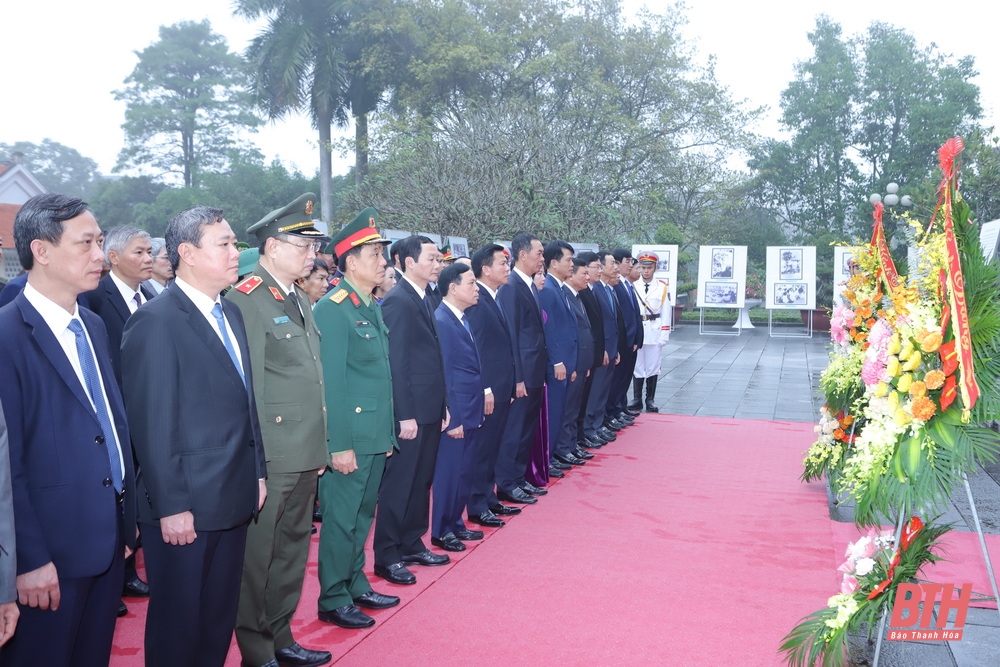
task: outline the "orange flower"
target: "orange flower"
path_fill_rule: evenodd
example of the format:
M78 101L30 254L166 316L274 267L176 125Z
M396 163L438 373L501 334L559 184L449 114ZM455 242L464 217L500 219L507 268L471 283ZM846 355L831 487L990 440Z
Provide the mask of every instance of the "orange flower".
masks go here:
M928 332L920 342L922 351L928 353L938 350L942 342L942 335L938 332Z
M940 388L944 385L945 379L945 374L939 370L932 370L925 375L924 382L927 388L931 390L935 390Z
M845 432L843 429L839 428L835 430L833 434L835 439L839 440L843 440L845 436Z
M873 328L877 321L873 318L869 318L865 323L866 327L870 329Z
M854 417L851 415L845 415L839 420L842 426L846 427L850 427L854 421Z
M936 406L933 401L925 396L921 396L914 399L911 407L914 418L925 420L929 419L936 413Z
M925 336L930 332L927 330L921 330L914 335L914 339L919 343L923 343L922 342Z
M915 381L911 383L909 390L909 395L915 398L922 397L926 395L927 389L925 382L921 381Z
M864 320L871 318L872 314L872 308L868 305L863 305L858 308L856 312L857 316Z

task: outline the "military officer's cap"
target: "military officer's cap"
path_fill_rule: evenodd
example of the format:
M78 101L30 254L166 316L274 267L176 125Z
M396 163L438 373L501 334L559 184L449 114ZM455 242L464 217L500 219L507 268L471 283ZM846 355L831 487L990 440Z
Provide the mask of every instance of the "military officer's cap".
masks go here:
M268 214L262 219L248 228L246 232L255 234L258 240L262 242L268 238L284 235L289 235L309 239L315 241L323 241L327 238L322 232L315 228L312 217L313 209L316 197L313 193L305 193L291 203Z
M440 251L442 255L442 260L446 261L455 259L451 251L451 247L450 244L442 247Z
M369 207L360 212L353 221L340 230L332 239L326 249L326 254L332 254L339 258L351 249L361 245L373 243L382 244L390 244L391 240L382 238L377 228L378 215L374 208Z
M656 264L659 260L658 256L654 253L650 251L645 251L639 254L638 261L641 264Z

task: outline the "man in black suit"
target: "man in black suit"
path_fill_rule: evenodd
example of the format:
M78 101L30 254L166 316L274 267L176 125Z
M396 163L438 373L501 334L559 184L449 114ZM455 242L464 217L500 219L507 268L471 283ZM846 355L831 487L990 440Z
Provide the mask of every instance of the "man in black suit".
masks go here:
M619 429L631 424L637 414L627 409L627 394L630 387L638 350L642 346L643 332L641 314L630 276L634 269L635 261L629 250L619 248L612 253L619 266L618 282L614 286L614 292L621 307L621 312L625 329L625 341L620 346L622 356L621 361L615 370L608 402L606 421L611 429Z
M576 435L578 444L585 449L598 449L604 445L605 440L585 437L585 422L588 402L597 370L612 362L605 348L603 317L601 307L594 292L594 285L600 282L602 264L595 252L586 251L579 254L579 259L586 264L586 286L579 291L578 295L585 308L594 344L594 355L589 374L585 379L578 418Z
M199 205L177 215L167 226L166 241L176 279L164 292L134 314L126 324L122 346L123 387L139 466L139 518L145 546L147 574L151 591L145 634L145 665L222 665L228 653L235 623L247 527L266 499L266 466L253 389L248 342L239 307L218 295L237 280L239 254L234 233L220 210Z
M487 404L492 403L492 411L488 412L480 429L479 444L473 464L472 478L467 508L469 520L484 526L496 528L505 525L500 516L521 513L519 508L500 504L495 492L495 470L501 439L515 392L515 368L513 339L503 312L496 301L497 290L508 282L510 269L507 253L500 244L491 244L477 250L470 261L480 289L479 302L466 310L465 315L471 326L481 361L483 382L488 392L486 398Z
M601 251L597 256L602 267L599 281L592 285L594 295L601 307L605 343L604 347L609 363L596 370L591 393L588 399L584 433L586 437L610 442L616 439L614 432L605 426L606 409L615 368L620 361L620 339L624 337L624 333L620 310L613 292L612 283L618 279L618 264L611 253Z
M587 263L578 258L573 258L573 267L564 284L567 301L574 313L577 327L578 355L575 375L567 385L564 413L556 439L549 443L557 460L572 465L579 465L576 461L592 460L593 456L578 445L578 431L577 427L586 381L590 374L595 360L594 343L590 322L584 305L580 297L581 291L589 291L587 281Z
M499 288L498 299L513 335L516 351L515 360L516 393L501 442L496 469L496 481L499 500L531 505L537 502L535 495L544 495L546 491L529 484L525 478L532 444L539 421L546 371L546 350L542 316L533 276L544 268L544 249L537 237L528 233L521 233L512 238L511 253L515 260L514 270L507 284Z
M153 264L152 247L149 234L135 226L125 225L110 230L105 236L104 247L105 259L111 269L94 290L85 293L88 308L101 318L108 332L112 363L117 381L121 386L121 341L125 323L136 310L155 295L141 283L151 277ZM134 553L125 562L125 577L122 595L128 597L149 597L149 586L137 575ZM120 615L127 611L123 604L119 611Z
M421 537L428 531L430 494L441 431L448 426L449 418L446 402L443 361L433 314L434 305L428 289L429 283L436 280L443 266L437 246L427 237L412 235L393 244L399 256L400 281L386 296L381 305L385 323L389 330L389 358L393 376L393 405L398 428L397 440L400 450L388 459L381 484L374 533L375 574L393 583L413 584L417 579L405 565L442 565L449 562L447 555L434 554L425 545Z
M97 287L104 258L101 248L102 232L86 204L79 199L46 193L29 199L16 214L14 229L19 259L28 271L27 283L11 304L0 310L0 396L8 428L17 573L16 584L21 611L17 632L0 653L0 666L106 667L110 659L117 608L120 602L124 555L135 545L135 486L128 427L118 385L114 381L105 328L99 317L78 305L77 295Z

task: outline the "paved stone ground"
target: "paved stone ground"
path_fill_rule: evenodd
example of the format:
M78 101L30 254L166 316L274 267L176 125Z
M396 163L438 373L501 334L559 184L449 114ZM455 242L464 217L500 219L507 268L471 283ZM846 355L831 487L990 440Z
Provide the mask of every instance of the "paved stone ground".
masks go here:
M828 333L815 333L812 338L770 337L766 324L736 336L699 335L699 325L683 323L672 333L670 342L664 349L662 372L655 400L662 413L770 420L816 422L823 398L818 386L819 378L827 363ZM961 642L883 641L879 664L884 667L995 667L1000 664L1000 615L998 611L970 608ZM985 533L1000 534L1000 462L981 469L969 479L977 510ZM974 522L964 488L959 488L942 518L959 531L974 531ZM850 653L851 665L871 665L875 644L862 637L852 639ZM831 519L844 522L853 522L852 504L830 494ZM995 570L1000 571L1000 554L991 553ZM803 330L776 327L774 333L795 333ZM728 326L709 330L728 331Z

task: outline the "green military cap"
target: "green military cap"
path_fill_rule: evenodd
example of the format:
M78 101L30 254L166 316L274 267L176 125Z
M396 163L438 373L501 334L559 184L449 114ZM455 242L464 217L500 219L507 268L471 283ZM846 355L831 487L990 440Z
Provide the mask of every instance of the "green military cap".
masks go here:
M369 207L360 212L354 219L334 236L326 249L326 253L339 257L351 249L360 245L371 243L390 244L390 240L382 238L377 228L378 215L374 208Z
M313 193L305 193L291 203L268 214L262 219L248 228L246 232L255 234L258 240L262 242L268 238L284 235L290 235L317 241L325 240L325 235L314 226L312 218L313 209L316 197Z
M259 260L260 254L258 248L248 248L240 252L238 275L242 277L252 272Z

